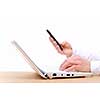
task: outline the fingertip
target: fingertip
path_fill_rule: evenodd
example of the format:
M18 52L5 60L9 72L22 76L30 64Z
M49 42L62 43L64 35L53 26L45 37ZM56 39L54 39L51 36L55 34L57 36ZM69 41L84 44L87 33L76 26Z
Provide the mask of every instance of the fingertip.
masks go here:
M62 44L63 45L67 44L67 42L65 41L63 41Z
M63 70L66 72L69 72L69 70L67 69Z
M62 65L60 65L59 70L62 70Z
M52 39L53 38L49 37L49 40L52 41Z
M59 69L60 71L64 71L63 64L62 64Z
M60 54L63 54L63 50L62 52L61 49L58 47L60 46L57 46L57 49Z
M49 38L50 42L54 45L55 44L52 38L50 36Z
M62 71L64 70L60 67L59 70Z

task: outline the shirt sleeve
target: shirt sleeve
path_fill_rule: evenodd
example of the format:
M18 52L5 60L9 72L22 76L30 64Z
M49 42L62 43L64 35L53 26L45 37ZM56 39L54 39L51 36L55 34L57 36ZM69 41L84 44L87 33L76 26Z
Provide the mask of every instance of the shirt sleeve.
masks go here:
M78 55L84 58L89 60L90 62L91 67L90 65L91 69L91 72L97 73L98 71L100 74L100 51L94 50L96 51L89 50L85 51L84 49L77 48L73 48L73 55Z
M73 55L77 55L81 57L89 60L90 61L94 59L93 53L89 50L84 49L77 47L79 48L74 48L76 47L72 48L73 52L72 56Z
M90 61L91 67L91 72L100 72L100 60L96 60L98 61Z
M99 60L100 62L100 50L95 49L97 50L85 49L77 47L79 48L77 48L73 47L75 48L72 48L73 52L73 55L79 55L79 56L89 60L90 61L94 60L98 61Z

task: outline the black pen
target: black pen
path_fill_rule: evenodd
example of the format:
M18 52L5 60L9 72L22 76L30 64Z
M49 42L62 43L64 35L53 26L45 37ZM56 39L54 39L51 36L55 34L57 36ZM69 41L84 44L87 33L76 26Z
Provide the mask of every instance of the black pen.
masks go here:
M46 30L50 36L57 44L61 50L62 52L63 50L63 49L61 45L60 44L56 39L51 33L48 29Z

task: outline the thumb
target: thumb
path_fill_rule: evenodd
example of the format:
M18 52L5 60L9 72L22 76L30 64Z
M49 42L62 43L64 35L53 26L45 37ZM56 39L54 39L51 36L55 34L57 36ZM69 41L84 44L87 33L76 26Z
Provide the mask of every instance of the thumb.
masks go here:
M72 49L71 45L67 42L65 41L63 42L61 43L63 44L61 44L63 48L71 48Z

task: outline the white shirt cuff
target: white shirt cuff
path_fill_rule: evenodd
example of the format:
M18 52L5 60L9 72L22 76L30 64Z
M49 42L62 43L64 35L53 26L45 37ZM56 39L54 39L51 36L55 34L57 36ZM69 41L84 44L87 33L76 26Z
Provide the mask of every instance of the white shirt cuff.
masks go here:
M100 72L100 60L96 60L98 61L93 61L89 62L91 63L91 72Z
M81 49L83 48L77 48L73 47L72 51L73 49L73 55L78 55L84 58L89 60L90 61L95 60L93 61L98 61L99 60L100 62L100 50L99 52L91 50Z

